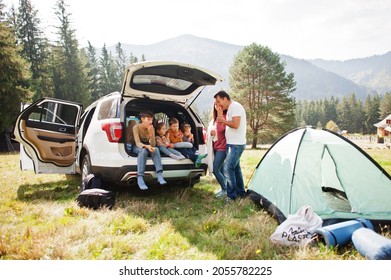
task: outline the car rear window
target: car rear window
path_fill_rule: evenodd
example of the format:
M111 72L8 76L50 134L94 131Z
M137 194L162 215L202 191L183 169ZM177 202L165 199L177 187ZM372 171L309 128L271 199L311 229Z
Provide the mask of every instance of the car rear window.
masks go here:
M164 85L170 88L183 91L190 87L192 84L191 82L181 79L170 78L162 76L156 75L135 75L133 79L133 83L136 85Z

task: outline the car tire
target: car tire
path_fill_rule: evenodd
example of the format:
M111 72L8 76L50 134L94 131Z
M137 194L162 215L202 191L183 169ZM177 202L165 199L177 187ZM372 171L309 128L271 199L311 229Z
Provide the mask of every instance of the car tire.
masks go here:
M83 182L91 172L91 162L88 154L86 154L83 158L80 170L81 170L81 187Z

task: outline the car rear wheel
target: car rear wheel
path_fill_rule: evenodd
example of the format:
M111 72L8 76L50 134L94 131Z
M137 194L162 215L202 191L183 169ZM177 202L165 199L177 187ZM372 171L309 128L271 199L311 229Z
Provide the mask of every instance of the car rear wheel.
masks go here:
M81 166L81 183L83 183L83 182L91 172L91 165L90 161L89 156L87 153L83 158Z

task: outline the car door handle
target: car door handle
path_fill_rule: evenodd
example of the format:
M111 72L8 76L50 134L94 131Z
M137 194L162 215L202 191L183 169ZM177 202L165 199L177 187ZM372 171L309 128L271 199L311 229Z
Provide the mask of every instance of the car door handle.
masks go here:
M59 128L59 131L62 132L66 132L66 128Z

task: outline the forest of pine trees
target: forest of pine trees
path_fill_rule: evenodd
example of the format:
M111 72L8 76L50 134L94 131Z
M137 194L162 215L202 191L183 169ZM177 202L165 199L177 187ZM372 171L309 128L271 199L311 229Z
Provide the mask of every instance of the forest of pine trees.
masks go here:
M333 97L326 99L315 101L301 101L296 103L296 122L297 126L302 126L309 125L316 127L331 128L326 125L331 122L335 124L338 129L348 131L349 133L372 134L376 134L376 127L373 125L388 116L391 112L391 93L387 93L381 97L378 95L368 95L365 101L362 101L356 98L354 92L351 95L340 100Z

